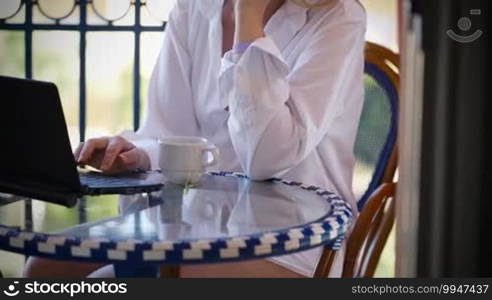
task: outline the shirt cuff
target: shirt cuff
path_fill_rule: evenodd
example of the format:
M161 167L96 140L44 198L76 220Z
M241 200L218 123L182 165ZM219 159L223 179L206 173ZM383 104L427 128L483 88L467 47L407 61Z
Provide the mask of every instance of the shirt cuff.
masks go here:
M280 50L274 41L274 40L267 36L266 37L260 38L253 42L244 54L246 54L252 51L256 50L260 50L270 55L281 63L285 68L288 73L289 68Z
M272 39L267 36L256 40L249 45L244 53L240 55L236 55L234 49L225 53L221 61L221 65L219 74L220 98L222 108L227 109L229 108L229 98L231 100L234 83L234 72L236 65L240 64L245 60L246 65L249 56L256 51L260 51L267 55L271 56L275 60L282 71L282 73L287 74L289 73L289 67L284 59L280 50Z
M240 43L236 43L233 48L234 53L237 55L243 54L252 44L254 42L238 42Z
M265 52L271 55L281 63L285 68L288 73L288 65L284 59L282 54L280 50L273 40L269 37L262 37L250 43L246 42L243 44L248 44L247 47L244 45L238 47L242 48L246 47L246 49L240 54L244 54L241 56L236 55L236 50L235 48L225 53L222 59L221 63L221 67L219 77L222 77L229 70L237 64L241 59L241 57L250 52L256 50L260 50Z

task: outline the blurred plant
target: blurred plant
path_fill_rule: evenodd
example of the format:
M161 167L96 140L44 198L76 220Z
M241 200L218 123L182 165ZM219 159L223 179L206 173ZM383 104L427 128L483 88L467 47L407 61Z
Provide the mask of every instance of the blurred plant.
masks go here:
M5 75L19 77L24 76L24 37L23 33L19 32L11 31L0 31L0 75Z

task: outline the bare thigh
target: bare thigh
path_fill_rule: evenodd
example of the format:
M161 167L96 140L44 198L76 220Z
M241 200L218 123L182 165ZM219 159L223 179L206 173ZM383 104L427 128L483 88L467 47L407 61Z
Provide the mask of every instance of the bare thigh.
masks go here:
M305 277L280 266L265 260L253 260L251 261L213 264L193 265L180 266L180 277L183 278L305 278ZM111 265L106 265L90 263L84 263L70 262L47 259L36 257L30 257L27 262L24 271L24 277L33 278L75 278L96 277L105 278L114 277L114 270Z
M185 278L306 278L304 276L289 270L281 266L265 260L252 260L242 262L226 263L182 266L180 269L180 277Z
M265 260L256 260L252 261L214 264L192 265L180 266L179 278L305 278L305 277L280 266ZM107 278L114 277L114 269L112 265L108 265L102 268L101 268L89 275L92 278ZM165 273L165 271L161 270L161 274Z
M103 264L87 263L81 263L48 259L37 257L29 257L24 268L23 277L32 278L84 278L96 270L104 266Z

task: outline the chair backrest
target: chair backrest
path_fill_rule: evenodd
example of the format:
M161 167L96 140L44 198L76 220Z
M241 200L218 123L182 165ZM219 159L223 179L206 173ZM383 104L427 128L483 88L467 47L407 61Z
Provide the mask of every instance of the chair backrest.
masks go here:
M399 56L387 48L368 42L365 51L365 83L366 93L354 150L356 161L354 173L354 192L357 197L360 214L346 243L346 252L343 271L343 277L372 277L374 273L381 254L395 220L395 207L394 197L395 185L393 181L397 165L397 130L398 118ZM335 251L325 248L318 264L314 277L319 278L326 278L331 270L335 256Z
M360 212L371 195L382 183L392 181L395 173L397 160L396 153L398 113L399 56L386 48L372 43L366 43L365 80L365 100L354 150L356 161L353 179L354 192L358 200L358 207Z

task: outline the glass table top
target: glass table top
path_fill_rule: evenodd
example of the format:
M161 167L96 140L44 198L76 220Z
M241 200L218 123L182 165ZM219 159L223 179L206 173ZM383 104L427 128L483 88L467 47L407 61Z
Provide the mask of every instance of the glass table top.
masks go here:
M8 203L4 201L0 208L0 225L21 228L23 232L29 231L48 234L55 234L84 239L103 239L117 242L130 240L147 241L166 241L212 239L236 237L288 229L319 220L330 214L331 204L324 198L311 191L294 186L273 182L253 182L243 178L205 175L197 186L186 188L176 185L166 183L161 191L150 194L90 197L82 198L74 208L68 208L35 200L22 200Z
M161 190L153 193L128 196L103 196L81 198L75 207L69 208L36 200L5 199L0 194L0 249L27 255L40 256L58 259L132 265L206 263L255 259L304 251L315 247L326 246L338 251L351 223L352 215L350 206L336 194L320 188L278 179L262 182L251 181L241 174L222 172L213 172L204 176L197 186L187 187L165 183Z

